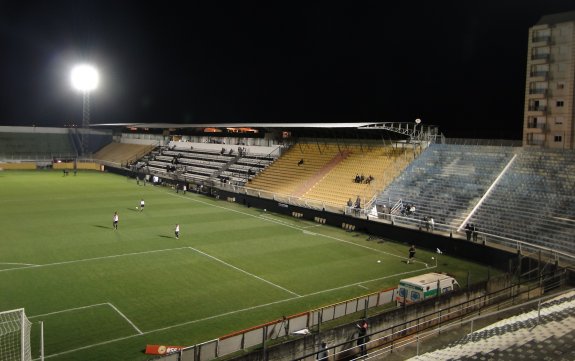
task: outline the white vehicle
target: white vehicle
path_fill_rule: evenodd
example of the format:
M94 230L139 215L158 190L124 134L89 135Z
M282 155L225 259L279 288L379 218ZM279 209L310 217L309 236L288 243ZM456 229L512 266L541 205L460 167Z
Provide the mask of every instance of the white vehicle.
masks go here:
M396 297L396 301L398 305L409 304L417 302L459 289L459 285L456 279L446 274L438 273L429 273L401 280L400 280Z

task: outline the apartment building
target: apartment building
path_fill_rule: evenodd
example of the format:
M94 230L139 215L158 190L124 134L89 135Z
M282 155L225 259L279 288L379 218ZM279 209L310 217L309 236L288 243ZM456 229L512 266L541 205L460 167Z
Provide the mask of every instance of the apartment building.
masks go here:
M542 16L538 23L529 29L527 65L523 135L523 145L527 147L537 147L563 149L574 149L575 127L575 11Z

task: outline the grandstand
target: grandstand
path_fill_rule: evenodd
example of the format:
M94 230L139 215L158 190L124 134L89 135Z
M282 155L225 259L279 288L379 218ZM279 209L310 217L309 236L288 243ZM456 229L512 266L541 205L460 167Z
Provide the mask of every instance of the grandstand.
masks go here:
M87 131L74 128L21 127L0 127L0 161L15 163L31 161L32 162L36 161L49 162L55 159L77 159L79 152L79 132L85 132L89 135L90 143L89 152L95 152L112 141L112 133L108 130L91 130Z
M45 133L40 130L38 132L30 133L8 132L0 132L0 158L7 160L26 160L51 159L54 157L74 157L76 153L67 133Z
M481 225L482 231L496 239L520 239L528 243L555 249L573 254L575 250L573 243L573 233L575 225L575 158L572 151L542 150L523 149L504 176L469 220L469 222Z
M153 150L155 147L154 145L122 143L112 142L105 146L93 155L93 160L101 161L119 166L126 165L139 159Z
M435 351L408 359L413 361L454 360L477 360L481 359L502 360L521 359L544 360L553 354L553 359L570 360L575 359L575 326L572 321L575 316L575 291L568 291L545 302L535 309L494 323L474 332L447 346Z
M173 186L185 184L191 189L203 189L202 193L269 212L370 234L370 239L391 239L401 242L409 241L421 248L441 251L470 260L508 266L508 270L520 283L525 273L553 269L560 265L572 267L575 262L575 246L572 241L575 230L575 154L571 151L524 149L507 145L450 144L441 139L406 133L408 138L389 138L381 142L381 131L374 129L375 137L326 138L330 133L321 133L321 138L297 137L298 128L289 128L295 136L287 141L271 136L254 139L235 134L196 135L184 129L165 126L171 131L154 134L115 131L114 143L109 136L106 145L94 153L91 160L106 165L106 170L131 177L159 177L158 185ZM65 132L50 137L0 131L0 154L5 155L2 160L49 159L57 154L75 154L74 136ZM487 337L524 325L518 320L509 320L506 326L494 326L493 330L483 330L474 337ZM463 351L458 357L474 357L472 337L452 346ZM478 228L479 242L468 242L464 229L467 224L473 224ZM508 348L493 348L494 356L517 351L520 345L510 343ZM361 198L361 206L354 212L348 212L347 201ZM549 316L549 322L572 318L572 310L561 316ZM372 182L355 182L355 175L372 176ZM424 230L428 217L435 219L435 230ZM545 295L548 290L540 286L536 296ZM529 256L529 265L522 260ZM532 339L531 348L538 342ZM414 209L406 212L406 205Z
M512 158L513 154L513 148L436 144L432 144L414 161L410 164L398 178L378 195L377 203L384 204L393 209L398 202L414 204L416 208L415 219L422 220L425 216L434 217L437 223L450 229L457 229L464 219L466 214L470 212ZM396 222L401 223L409 220L398 217ZM394 213L399 215L401 208L396 207Z

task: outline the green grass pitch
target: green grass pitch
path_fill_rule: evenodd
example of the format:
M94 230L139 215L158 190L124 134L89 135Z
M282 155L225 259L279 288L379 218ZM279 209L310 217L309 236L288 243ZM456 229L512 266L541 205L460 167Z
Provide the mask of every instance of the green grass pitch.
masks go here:
M45 352L48 360L146 360L151 358L143 353L146 344L191 345L255 325L397 285L399 279L430 271L449 272L465 285L468 270L474 282L487 277L487 267L442 255L438 267L431 267L433 253L419 249L416 256L420 263L406 264L408 242L370 242L365 235L279 215L195 194L177 194L169 188L138 185L124 177L100 172L83 172L65 177L57 171L3 171L0 176L0 311L24 307L33 324L33 357L39 357L39 321L43 321L45 330ZM119 230L112 229L112 217L115 210L119 215ZM173 237L176 222L181 226L180 240ZM147 203L143 213L136 210L141 198Z

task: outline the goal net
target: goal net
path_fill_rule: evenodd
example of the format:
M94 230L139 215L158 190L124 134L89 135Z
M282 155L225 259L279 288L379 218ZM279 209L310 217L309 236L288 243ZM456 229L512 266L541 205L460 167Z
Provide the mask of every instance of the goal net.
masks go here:
M18 309L10 311L0 312L0 361L31 361L30 333L31 323L26 317L24 309Z

